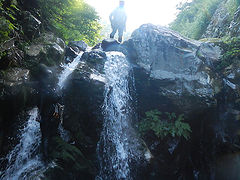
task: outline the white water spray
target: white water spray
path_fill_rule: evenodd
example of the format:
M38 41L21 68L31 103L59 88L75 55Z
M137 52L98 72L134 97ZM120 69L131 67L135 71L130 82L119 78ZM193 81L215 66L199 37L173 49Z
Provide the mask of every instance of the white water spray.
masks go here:
M20 142L14 148L7 156L6 158L8 161L7 167L2 176L1 175L1 179L6 180L12 179L10 180L26 179L37 178L40 172L44 170L44 165L41 160L39 154L39 148L41 141L40 123L37 121L38 115L38 110L37 108L33 108L29 113L29 118L21 132L19 136L20 138Z
M62 72L59 76L58 81L58 86L60 89L61 90L63 88L66 81L66 80L70 74L74 71L79 63L81 58L83 54L83 52L82 52L70 63L66 64L63 66L64 70ZM61 126L63 125L61 124L60 123L58 129L61 137L64 141L68 142L70 138L69 137L69 132L63 128L65 127Z
M61 89L62 89L67 78L76 68L79 63L80 60L83 53L82 51L71 63L66 64L63 66L64 70L62 72L59 77L58 85L60 88Z
M38 116L38 108L33 108L29 113L29 118L27 123L21 131L20 136L20 142L14 148L7 156L8 163L5 171L0 174L0 179L4 180L33 179L40 179L41 174L46 170L46 166L42 162L39 151L41 140L40 124L37 120ZM63 66L63 70L59 77L58 86L62 89L67 78L74 70L77 66L83 53L81 53L70 63ZM61 136L64 140L68 141L68 135L66 129L65 131L60 124L59 129Z
M104 180L111 179L131 179L130 164L132 158L134 158L134 143L131 143L131 135L133 131L130 124L131 118L131 98L129 90L129 82L130 66L126 58L122 53L118 52L108 52L107 55L108 59L104 66L106 77L105 92L105 96L103 109L104 115L104 121L103 128L97 150L99 158L100 164L100 172L96 179L100 179Z

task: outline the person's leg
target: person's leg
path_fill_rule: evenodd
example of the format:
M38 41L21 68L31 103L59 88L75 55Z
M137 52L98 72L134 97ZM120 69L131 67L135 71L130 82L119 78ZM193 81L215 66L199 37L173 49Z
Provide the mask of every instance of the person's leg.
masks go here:
M113 26L112 27L112 33L110 34L110 38L114 38L115 32L116 34L117 28Z
M122 42L123 34L123 28L119 27L121 28L118 28L118 41L121 42Z

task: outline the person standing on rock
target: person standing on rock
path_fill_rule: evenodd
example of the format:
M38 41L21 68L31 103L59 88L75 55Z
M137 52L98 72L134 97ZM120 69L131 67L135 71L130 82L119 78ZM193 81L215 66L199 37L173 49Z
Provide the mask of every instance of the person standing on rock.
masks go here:
M111 24L112 29L112 33L110 34L110 38L114 38L115 33L118 31L118 41L121 42L122 42L122 40L123 32L126 31L126 23L127 17L124 6L124 2L125 1L121 0L119 2L119 7L118 7L111 13L109 17Z

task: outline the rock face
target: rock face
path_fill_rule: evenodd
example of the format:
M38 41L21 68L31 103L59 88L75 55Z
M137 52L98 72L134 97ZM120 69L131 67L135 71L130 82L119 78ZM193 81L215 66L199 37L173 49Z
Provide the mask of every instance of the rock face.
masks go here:
M56 161L56 166L49 168L44 174L47 179L54 179L58 178L67 179L74 179L78 178L93 179L97 176L97 163L96 150L100 135L103 121L102 107L104 99L104 87L105 83L104 66L106 59L106 51L121 51L128 57L133 69L134 78L128 80L135 82L135 87L130 88L133 102L138 118L133 118L133 124L137 126L139 122L145 117L145 112L156 109L163 112L173 112L185 115L185 120L191 127L192 131L190 140L175 137L162 139L150 132L143 136L143 147L150 150L145 156L149 159L149 164L142 163L144 170L132 166L134 178L139 179L163 179L167 180L182 179L192 179L207 180L214 176L223 179L227 179L228 173L221 169L224 165L221 159L227 157L228 166L231 167L232 157L239 157L228 152L239 152L240 91L240 66L238 62L224 69L224 72L215 72L215 64L219 62L221 50L218 46L212 43L195 41L186 38L164 27L147 24L142 26L133 33L131 39L123 44L119 44L112 40L106 40L92 49L85 48L84 43L75 42L68 46L74 51L67 52L72 58L76 56L75 52L86 49L77 67L69 77L63 89L62 103L65 105L63 123L64 129L69 132L69 141L65 142L58 136L49 139L50 159ZM42 63L49 65L59 65L63 60L64 53L65 43L60 39L55 37L51 34L43 34L26 48L26 59L25 68L12 68L1 72L0 83L1 92L0 97L0 147L1 153L9 150L6 138L8 134L4 128L8 127L9 132L13 126L17 116L21 111L36 105L37 90L28 85L37 64ZM231 177L238 177L238 173L231 171Z
M81 51L85 51L89 48L87 44L83 41L72 41L67 45L72 48L76 51L78 52Z
M232 36L230 37L236 37L240 35L240 6L239 6L234 15L234 17L230 24L229 29L230 27L230 33L228 33Z
M5 52L6 54L6 56L1 59L0 64L0 69L5 69L9 67L19 66L22 65L24 57L24 52L18 48L17 48L15 44L16 44L15 39L13 38L0 45L0 51L1 53Z
M158 93L168 97L183 109L185 105L178 103L182 96L192 96L198 102L186 102L186 106L196 106L200 107L201 105L206 106L214 103L213 98L214 93L211 84L211 72L208 71L208 60L217 61L220 56L220 52L218 47L215 47L210 44L202 43L187 39L172 31L164 27L156 26L149 24L140 26L140 28L133 32L130 42L135 54L135 62L149 74L149 77L163 84L159 90Z
M65 44L62 39L56 37L52 34L46 33L44 34L43 34L38 38L34 40L32 44L29 45L31 46L26 47L26 61L25 66L30 69L40 63L47 64L45 65L50 66L57 65L63 62L64 58L64 52Z
M184 113L186 121L189 123L192 129L191 138L189 142L177 139L178 138L161 140L149 132L144 139L154 157L145 178L162 179L179 179L180 176L184 179L193 179L197 177L202 180L210 179L215 173L216 177L227 178L225 170L219 171L219 165L216 159L220 159L230 151L239 152L239 142L237 133L240 126L237 120L239 117L239 110L238 103L239 95L238 91L239 83L237 83L239 66L235 64L225 70L224 74L221 75L215 71L215 63L218 63L222 52L218 46L212 43L206 43L189 40L170 30L163 27L147 24L134 31L131 38L126 44L128 48L131 61L134 65L134 71L136 91L136 96L138 104L137 109L140 119L145 117L144 112L155 109L157 109L162 112L169 112ZM231 177L236 177L240 173L232 172ZM217 167L217 171L213 170Z
M9 143L7 142L6 135L10 133L11 134L12 134L11 130L8 129L15 129L13 123L17 124L20 122L16 122L17 117L20 113L27 105L31 105L37 102L35 102L35 98L32 98L36 95L36 91L32 88L30 86L26 86L25 83L28 83L30 79L30 75L29 70L20 68L10 68L2 73L0 79L0 92L1 90L0 98L0 121L1 125L0 128L1 134L4 138L2 142L3 146L2 147L0 142L0 151L1 153L7 151L9 147ZM10 128L5 128L8 127Z
M103 73L104 66L106 59L106 53L103 51L99 49L94 49L94 50L87 52L84 53L81 59L83 61L87 62L90 66L90 67L94 68L100 72Z
M101 130L101 126L103 122L102 107L101 109L104 98L104 83L105 79L103 74L99 72L98 68L102 67L104 58L99 58L102 53L106 57L104 52L97 54L97 50L92 50L94 51L89 52L83 57L84 61L80 62L77 68L70 76L64 88L64 95L63 99L65 107L64 114L64 119L63 124L65 129L69 131L71 136L71 141L74 141L74 146L81 150L87 159L93 162L97 161L96 160L96 150ZM96 176L97 171L95 170L93 172L93 176ZM90 55L95 54L98 58ZM95 168L96 168L96 163L94 163ZM102 68L99 70L102 72Z
M35 37L38 37L40 34L40 30L39 30L41 22L28 11L24 11L22 15L23 21L22 23L23 27L24 34L31 40Z
M212 18L212 19L209 24L206 31L202 37L205 38L209 38L209 37L213 38L217 38L222 37L227 34L229 24L231 20L230 15L225 5L226 2L222 2L220 6L215 12Z
M230 37L235 37L240 35L240 31L239 30L240 26L239 22L240 14L240 7L237 8L234 14L233 13L229 11L229 7L227 7L232 5L232 3L238 3L231 0L224 0L219 6L212 17L210 22L208 26L206 31L202 37L203 38L218 38L223 37L227 35L232 36ZM234 7L230 7L233 9L234 9Z

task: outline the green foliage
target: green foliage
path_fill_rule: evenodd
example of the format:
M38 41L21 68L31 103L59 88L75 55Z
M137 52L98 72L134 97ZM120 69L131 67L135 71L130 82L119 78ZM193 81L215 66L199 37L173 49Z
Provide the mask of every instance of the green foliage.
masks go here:
M0 17L0 43L4 42L5 40L9 39L9 35L12 29L12 25L11 24L8 20L3 17Z
M20 17L16 14L21 14L21 9L29 11L42 22L41 26L41 30L44 31L44 30L51 31L66 41L66 42L76 40L83 40L90 45L94 45L94 43L97 43L100 38L100 31L101 27L98 22L99 18L97 15L96 11L83 0L23 0L19 1L21 5L18 5L16 0L0 0L0 43L1 43L12 37L16 36L16 32L22 33L20 26L17 21L22 21L17 17Z
M240 1L238 0L228 0L226 4L227 5L225 5L228 10L229 13L231 17L233 17L235 12L236 12L237 9L240 4Z
M190 3L186 3L182 5L179 9L180 11L176 19L173 23L170 24L171 29L172 29L181 33L181 34L194 39L200 39L204 32L205 32L208 25L217 7L222 1L220 0L194 0Z
M207 27L210 22L211 19L217 8L222 2L222 0L194 0L190 3L188 3L180 4L178 8L180 11L176 19L173 23L170 24L170 28L181 33L181 34L190 38L196 39L200 39L206 30ZM230 16L229 20L233 18L235 12L240 4L240 0L227 0L224 6L227 9Z
M10 39L11 35L14 31L16 29L16 25L15 27L14 22L16 21L15 14L16 16L15 10L17 10L16 3L16 1L9 1L9 6L4 7L4 1L2 0L0 2L0 44L1 44L5 41L9 39Z
M183 137L187 140L190 138L191 128L188 123L181 122L185 119L184 118L183 114L182 114L178 116L177 117L175 113L164 112L166 113L159 112L158 110L153 110L145 113L146 117L139 124L139 130L141 134L145 134L149 131L153 131L155 135L159 138L163 138L168 136L175 137Z
M220 63L216 66L216 70L219 71L221 71L233 63L238 62L239 62L240 58L240 38L238 37L234 37L236 38L232 38L225 41L221 44L220 45L222 48L224 53L222 54Z
M50 158L54 160L56 160L56 162L59 166L63 168L67 168L71 167L74 171L78 171L85 170L85 171L90 168L90 163L84 156L80 150L74 146L69 144L65 142L60 138L58 137L55 137L50 140L51 145L51 149L48 151L50 152L49 157Z
M94 9L82 0L38 0L42 19L43 19L46 26L51 26L55 33L66 41L83 40L89 44L92 45L97 42L100 37L100 30L101 28L98 22L99 18L96 13Z

